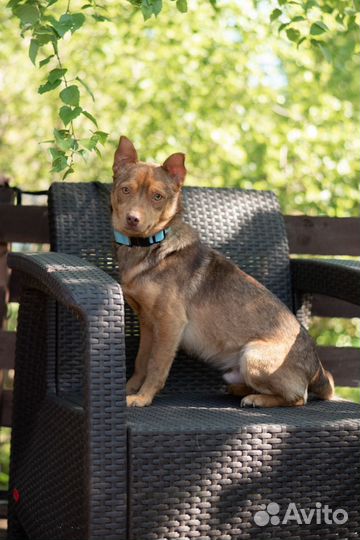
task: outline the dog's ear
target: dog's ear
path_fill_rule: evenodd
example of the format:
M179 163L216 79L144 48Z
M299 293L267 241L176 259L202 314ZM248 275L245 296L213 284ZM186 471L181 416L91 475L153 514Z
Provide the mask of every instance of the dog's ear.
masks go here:
M118 147L114 156L113 171L115 175L123 167L128 164L136 163L138 160L138 156L135 148L132 142L125 136L121 136L119 142Z
M185 161L185 154L181 153L176 153L169 156L163 164L162 168L167 171L170 176L174 179L179 187L184 183L185 178L186 174Z

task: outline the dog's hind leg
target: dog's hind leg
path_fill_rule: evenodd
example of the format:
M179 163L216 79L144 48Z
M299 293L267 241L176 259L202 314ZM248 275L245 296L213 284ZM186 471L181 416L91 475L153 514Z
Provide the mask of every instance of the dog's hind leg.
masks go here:
M250 387L245 384L239 383L228 384L228 391L231 395L243 397L254 393L254 389Z
M268 407L301 406L305 404L307 400L307 394L308 380L305 372L297 361L283 345L275 342L258 340L248 343L244 348L241 361L241 370L246 384L256 391L245 396L241 402L241 406Z
M250 394L243 398L241 402L241 407L245 407L249 406L256 407L271 407L298 406L302 406L305 404L305 400L302 398L300 398L296 401L289 402L284 398L280 396L273 395L257 394Z

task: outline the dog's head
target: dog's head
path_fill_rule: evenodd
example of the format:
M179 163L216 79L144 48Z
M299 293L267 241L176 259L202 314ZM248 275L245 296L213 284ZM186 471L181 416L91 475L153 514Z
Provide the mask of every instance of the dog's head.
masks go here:
M133 144L130 140L122 136L114 156L113 173L114 182L111 197L113 227L127 236L146 237L151 236L167 227L180 208L180 191L185 179L186 171L184 163L185 155L181 153L172 154L161 166L140 162Z

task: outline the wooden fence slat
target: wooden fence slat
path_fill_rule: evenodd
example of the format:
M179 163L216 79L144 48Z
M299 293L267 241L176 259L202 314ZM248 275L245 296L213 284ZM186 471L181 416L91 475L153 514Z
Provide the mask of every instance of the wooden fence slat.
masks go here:
M2 406L0 409L0 425L6 427L11 427L12 417L12 404L13 392L10 390L5 390L3 391L2 400Z
M0 329L0 369L13 369L14 367L15 352L16 332L6 331Z
M2 185L2 180L0 177L0 204L13 204L13 203L15 199L15 194L14 190L6 185Z
M46 206L20 206L2 205L0 213L0 242L43 243L49 243L48 222L48 211Z
M359 387L360 383L360 349L351 347L317 347L320 358L325 368L331 372L335 381L335 385L340 386Z
M19 272L13 270L10 277L9 286L9 301L12 302L16 302L18 303L20 299L21 287L21 280Z
M360 318L360 306L347 302L334 298L323 295L314 295L312 305L312 316L327 317L352 318Z
M340 218L297 216L284 216L289 240L290 252L294 254L325 255L341 255L360 256L360 218ZM0 242L22 242L49 243L47 207L35 206L15 206L3 204L1 209L0 216Z
M360 256L360 218L342 218L326 217L290 216L286 215L284 218L289 242L290 252L294 254L325 255L337 255Z

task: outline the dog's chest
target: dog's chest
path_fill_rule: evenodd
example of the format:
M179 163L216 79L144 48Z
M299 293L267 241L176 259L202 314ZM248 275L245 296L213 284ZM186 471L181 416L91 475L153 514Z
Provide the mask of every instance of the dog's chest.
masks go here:
M216 343L215 343L205 335L202 329L195 322L190 320L187 324L183 332L181 340L181 347L187 351L188 353L193 354L205 361L212 361L210 360L219 353L218 348Z
M221 371L231 370L239 368L241 360L241 346L229 348L223 339L219 336L217 331L213 332L212 330L200 324L194 319L190 319L183 332L181 340L181 347L187 352L214 366Z

